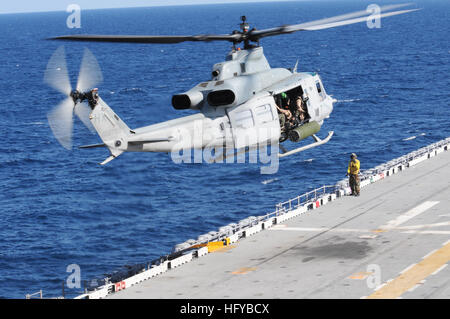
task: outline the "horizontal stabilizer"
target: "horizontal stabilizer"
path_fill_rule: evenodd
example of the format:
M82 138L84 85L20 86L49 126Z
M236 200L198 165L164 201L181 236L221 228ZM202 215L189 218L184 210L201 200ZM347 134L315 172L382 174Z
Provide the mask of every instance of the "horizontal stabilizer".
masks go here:
M107 146L103 143L104 144L98 144L84 145L78 147L81 149L85 149L96 148L101 147L105 147Z
M150 143L165 142L169 142L173 139L167 138L155 138L153 139L148 139L140 140L136 139L134 140L132 139L128 140L128 143L133 145L142 144Z

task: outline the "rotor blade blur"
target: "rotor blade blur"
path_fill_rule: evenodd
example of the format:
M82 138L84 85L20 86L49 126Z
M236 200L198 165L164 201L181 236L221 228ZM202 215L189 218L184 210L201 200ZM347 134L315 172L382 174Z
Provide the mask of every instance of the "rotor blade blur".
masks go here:
M77 90L80 92L84 92L90 90L103 81L103 78L101 70L97 60L89 49L85 48L85 49L80 69L77 86Z
M323 26L327 26L326 28L336 27L343 25L361 22L369 19L372 13L366 10L359 11L327 18L312 21L294 25L288 25L261 30L256 30L251 32L249 37L253 40L257 40L263 37L272 36L282 34L291 33L299 31L304 31L319 30ZM380 12L396 9L410 5L413 3L405 3L407 4L389 5L380 7ZM417 10L418 9L412 9L410 10L394 11L399 13L394 14L394 12L384 13L380 14L381 17L385 17ZM354 21L349 23L339 23L344 21ZM365 16L358 19L353 19L361 16Z
M359 17L362 16L366 16L372 14L366 10L363 10L359 11L350 13L322 19L312 21L296 25L289 26L296 29L297 28L303 28L315 25L320 25L338 21L346 20ZM407 6L412 5L412 3L406 3L404 4L388 5L380 7L380 13L383 12L396 9Z
M367 21L369 17L360 17L362 18L358 18L347 20L334 22L320 25L315 25L302 29L307 31L320 30L341 26L353 24L362 22ZM397 11L381 14L374 16L374 17L378 18L382 18L406 13L416 11L421 9L411 9L409 10L405 10Z
M71 86L67 68L65 52L64 46L60 46L54 53L48 62L46 70L44 76L44 81L50 86L60 92L68 96L71 91Z
M47 116L50 127L55 137L62 146L70 151L72 149L72 145L73 111L73 100L69 97L59 104L56 108L49 112Z
M189 41L230 41L232 42L240 39L241 34L233 34L231 35L207 35L185 36L167 36L163 35L159 36L137 35L78 35L62 36L48 39L51 40L65 40L74 41L97 42L139 43L151 43L168 44L179 43Z
M95 133L95 129L91 122L89 118L91 112L91 108L89 107L87 103L80 103L75 106L74 111L75 113L85 126L93 133Z
M314 26L321 26L325 25L329 28L364 21L360 20L355 22L331 24L340 21L347 21L362 16L367 16L360 19L368 19L371 12L364 10L355 12L294 25L288 25L260 30L253 30L248 33L237 32L237 33L221 35L197 35L193 36L189 35L172 36L162 35L155 36L143 35L77 35L61 36L48 39L51 40L64 40L75 41L98 42L145 43L151 43L170 44L188 41L228 41L238 43L246 40L257 41L264 37L309 30L318 30L321 28L311 28ZM388 5L380 7L380 13L390 10L396 9L414 4L412 3L406 3L402 4ZM415 11L416 10L404 10L397 14ZM385 17L395 15L394 13L384 15Z

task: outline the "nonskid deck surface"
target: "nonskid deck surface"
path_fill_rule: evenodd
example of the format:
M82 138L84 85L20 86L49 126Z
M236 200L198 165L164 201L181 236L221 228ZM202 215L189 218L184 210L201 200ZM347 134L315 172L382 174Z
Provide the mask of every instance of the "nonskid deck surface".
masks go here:
M249 237L169 271L131 287L107 296L109 298L359 298L450 298L450 247L450 152L445 152L406 170L363 188L360 197L347 196Z

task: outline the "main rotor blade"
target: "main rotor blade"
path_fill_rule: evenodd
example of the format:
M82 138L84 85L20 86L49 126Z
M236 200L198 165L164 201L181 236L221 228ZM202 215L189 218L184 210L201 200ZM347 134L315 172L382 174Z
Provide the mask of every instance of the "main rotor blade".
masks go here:
M296 25L293 25L290 27L295 28L299 28L312 26L314 25L325 24L333 22L346 20L362 16L367 16L371 14L372 13L365 10L360 10L362 11L358 11L346 14L331 17L312 21ZM395 9L396 9L407 6L412 5L412 3L406 3L404 4L388 5L380 7L380 13Z
M349 20L339 21L331 23L319 25L315 25L302 29L307 31L320 30L330 28L347 25L353 24L361 22L367 21L368 17L363 17L359 18L351 19ZM421 9L411 9L409 10L404 10L391 12L378 15L377 18L382 18L397 15L420 10Z
M62 36L48 39L51 40L64 40L75 41L98 42L139 43L151 43L170 44L191 41L230 41L232 42L240 40L241 34L234 34L230 35L207 35L185 36L167 36L163 35L159 36L137 35L78 35Z
M388 5L380 7L380 14L376 15L366 10L359 11L327 18L294 25L288 25L272 28L260 30L253 30L247 33L239 32L227 35L208 35L186 36L168 36L164 35L158 36L151 36L145 35L141 36L135 35L80 35L62 36L49 39L52 40L89 41L100 42L114 42L137 43L160 43L165 44L178 43L188 41L228 41L236 43L244 41L252 41L256 42L264 37L290 33L301 31L307 31L318 30L352 24L366 21L371 18L381 18L415 11L419 9L404 10L382 13L381 12L400 8L411 5L412 3L405 4Z
M80 92L84 92L90 90L103 81L103 78L101 70L97 60L89 49L85 48L85 49L80 69L77 86L77 90Z
M366 21L372 17L372 13L364 10L323 19L321 19L295 25L279 26L281 27L252 31L249 35L249 39L256 41L263 37L271 36L296 32L299 31L308 31L325 29L335 27L357 23ZM411 5L411 3L406 4L390 5L380 7L380 15L373 15L373 18L379 18L402 14L419 10L419 9L402 10L384 13L381 12Z
M73 112L73 106L74 104L72 98L68 97L62 102L53 110L49 112L47 116L50 127L52 130L55 137L59 142L62 146L71 151L72 145L72 136L73 120L72 116Z
M75 105L74 111L75 113L85 126L93 133L95 133L95 129L91 122L89 118L90 112L91 114L91 109L88 105L87 103L79 103Z
M50 86L60 92L68 96L71 91L71 86L69 77L67 67L65 52L64 46L60 46L54 53L48 62L46 70L44 76L44 81Z

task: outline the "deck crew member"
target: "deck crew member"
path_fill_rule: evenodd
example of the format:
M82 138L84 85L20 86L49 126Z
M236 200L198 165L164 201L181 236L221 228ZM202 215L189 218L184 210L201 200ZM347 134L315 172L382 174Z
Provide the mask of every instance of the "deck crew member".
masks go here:
M349 176L349 183L352 193L351 195L358 196L360 195L360 180L359 176L360 168L360 162L357 158L356 154L352 153L350 159L351 157L351 159L348 166L347 176Z

